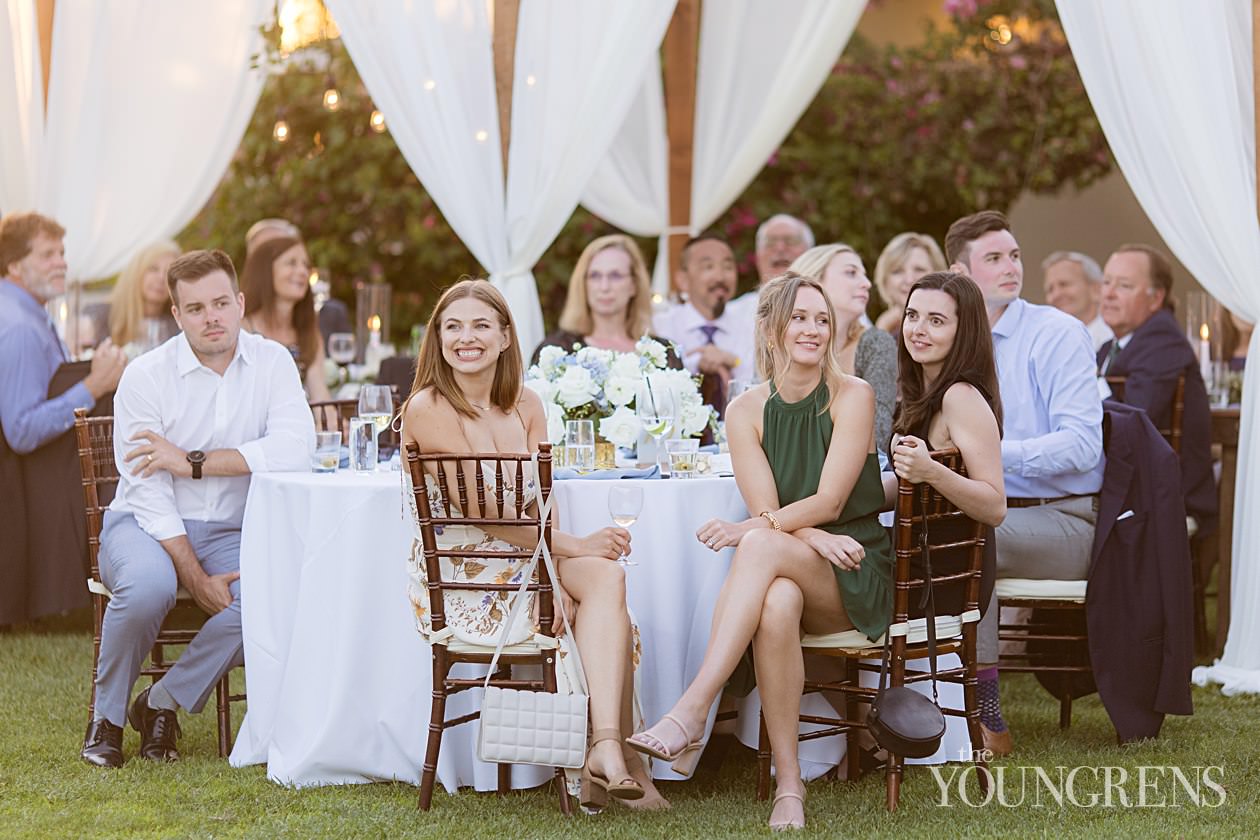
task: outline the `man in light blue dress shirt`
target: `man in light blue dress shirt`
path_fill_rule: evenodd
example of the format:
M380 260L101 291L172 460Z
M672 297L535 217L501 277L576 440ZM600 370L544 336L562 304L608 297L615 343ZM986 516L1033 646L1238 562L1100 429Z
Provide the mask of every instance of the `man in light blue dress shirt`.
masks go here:
M1095 380L1093 340L1081 321L1050 306L1030 304L1021 299L1023 270L1018 243L1003 213L983 211L953 222L945 239L946 254L951 270L971 276L984 295L991 326L1004 415L1002 456L1009 513L996 531L998 577L1049 579L1084 579L1088 568L1103 477L1102 408ZM994 596L979 627L977 653L980 675L981 720L986 747L1003 756L1013 747L998 705L996 672L998 613Z
M46 456L56 460L45 448L72 428L75 408L91 408L97 399L115 389L126 358L107 341L95 357L88 376L57 396L48 398L49 387L55 371L69 357L44 307L48 301L64 293L67 268L63 244L64 229L54 220L35 213L17 213L0 220L0 498L4 498L4 514L0 522L0 625L15 623L79 606L85 599L79 556L56 551L54 556L43 556L44 535L33 531L59 519L48 512L72 514L65 505L77 505L79 518L83 513L77 483L65 488L71 499L35 499L32 487L48 477Z

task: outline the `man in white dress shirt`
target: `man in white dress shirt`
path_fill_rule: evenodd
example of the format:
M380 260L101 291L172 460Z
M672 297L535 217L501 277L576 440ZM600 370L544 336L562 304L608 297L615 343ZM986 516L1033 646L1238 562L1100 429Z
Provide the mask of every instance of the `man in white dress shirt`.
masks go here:
M1103 273L1097 262L1087 255L1072 251L1056 251L1042 262L1043 284L1047 304L1075 317L1086 325L1096 350L1112 338L1113 333L1102 317L1100 307Z
M243 661L238 573L241 522L252 472L307 470L315 436L313 422L293 358L280 344L240 330L244 302L230 257L220 251L193 251L177 259L167 271L174 316L183 331L127 367L115 395L114 449L120 475L116 497L104 517L99 563L102 581L112 594L104 617L96 689L95 718L89 727L81 757L96 766L120 767L124 718L141 734L140 756L159 761L177 760L178 706L198 713L221 676ZM180 584L210 617L170 671L127 706L131 690Z
M692 239L685 245L680 257L679 286L688 298L657 315L654 321L654 333L674 342L687 369L702 376L701 395L722 414L724 409L729 382L733 380L750 381L754 376L754 338L751 323L727 306L736 288L737 274L735 257L729 245L715 234L703 234Z

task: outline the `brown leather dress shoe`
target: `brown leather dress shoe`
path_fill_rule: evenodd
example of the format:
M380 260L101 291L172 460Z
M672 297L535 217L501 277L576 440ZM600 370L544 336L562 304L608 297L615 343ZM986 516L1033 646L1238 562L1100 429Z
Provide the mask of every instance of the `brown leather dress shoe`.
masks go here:
M141 745L139 754L142 758L158 761L176 761L179 757L175 742L181 733L175 710L152 709L148 707L149 688L147 688L137 696L128 713L128 720L131 725L141 736Z
M989 751L992 757L1004 757L1010 755L1013 751L1013 739L1009 728L1002 732L995 732L987 728L984 724L980 724L984 748Z
M81 756L85 761L98 767L111 768L122 767L124 760L122 749L123 729L102 718L91 722L88 728Z

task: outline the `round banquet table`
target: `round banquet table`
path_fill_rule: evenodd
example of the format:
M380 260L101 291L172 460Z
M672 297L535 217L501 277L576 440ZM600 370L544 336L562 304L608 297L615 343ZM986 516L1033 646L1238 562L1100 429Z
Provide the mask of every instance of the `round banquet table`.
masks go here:
M242 614L249 706L229 760L233 766L266 763L268 778L285 785L302 786L394 780L418 783L429 717L431 684L430 649L417 632L406 592L406 561L413 528L403 502L398 471L363 475L341 470L335 474L263 473L253 476L244 518L241 547ZM643 641L639 701L649 723L667 712L700 668L714 609L733 551L711 552L695 539L694 532L707 518L741 519L747 514L733 478L704 477L685 481L629 479L645 489L641 518L631 528L633 565L627 569L628 602ZM437 778L449 792L468 785L486 791L496 788L496 767L475 759L476 721L445 731ZM584 534L612 524L606 507L611 480L567 479L553 485L562 529ZM800 754L805 777L814 777L844 756L842 737L803 743ZM550 768L513 766L512 785L531 788L551 778ZM757 710L755 693L741 705L740 737L755 746ZM481 691L467 691L448 700L450 718L476 711ZM951 719L945 747L955 757L966 738ZM663 762L654 762L655 777L679 779ZM824 700L807 696L805 709Z

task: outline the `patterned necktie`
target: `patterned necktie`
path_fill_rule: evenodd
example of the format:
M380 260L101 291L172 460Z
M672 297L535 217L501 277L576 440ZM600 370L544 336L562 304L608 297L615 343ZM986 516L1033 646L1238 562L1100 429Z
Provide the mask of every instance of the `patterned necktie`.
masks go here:
M704 402L714 407L718 414L719 419L723 419L726 400L721 377L715 373L703 373L701 380L700 395ZM705 345L714 345L714 335L721 329L718 325L710 323L698 327L705 337ZM707 429L704 437L708 437ZM712 441L703 440L707 443Z

